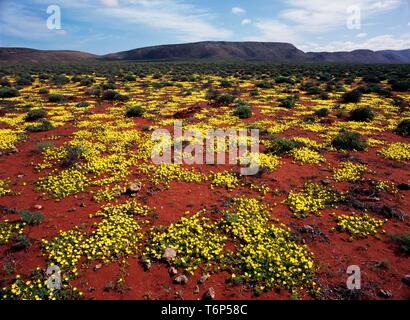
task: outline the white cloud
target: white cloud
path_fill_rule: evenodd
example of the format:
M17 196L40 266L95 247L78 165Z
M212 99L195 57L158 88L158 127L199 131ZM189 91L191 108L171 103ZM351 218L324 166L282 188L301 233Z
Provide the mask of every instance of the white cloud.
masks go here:
M365 40L361 42L345 41L334 41L327 44L323 45L312 44L301 47L303 50L319 52L324 51L330 52L337 51L349 51L361 49L368 49L376 51L379 50L401 50L410 48L410 33L409 33L396 37L392 35L382 35L370 38Z
M0 19L0 28L2 35L12 36L28 40L40 40L47 39L59 36L63 36L68 35L66 31L61 29L59 30L51 30L47 28L46 21L46 17L42 18L35 16L29 11L25 9L23 5L16 3L8 2L6 3L2 3Z
M245 26L245 25L249 25L252 24L252 20L250 19L243 19L241 22L241 24Z
M246 10L240 7L233 7L232 9L232 13L237 14L235 15L245 14L246 12Z
M334 0L330 1L326 0L311 0L307 1L303 0L287 0L286 2L291 8L284 10L280 13L281 18L287 20L299 27L303 27L304 32L319 33L327 32L339 27L344 27L349 16L348 8L356 7L360 9L362 20L370 16L389 11L395 8L400 4L401 0L383 0L379 1L369 0Z
M103 16L120 21L123 23L140 24L156 29L167 31L172 31L179 40L184 41L219 40L224 40L232 36L232 32L226 28L215 26L212 22L214 16L209 12L204 10L200 10L193 6L174 0L153 0L149 1L145 0L129 0L129 5L112 8L101 8L97 9L97 13Z
M259 34L257 36L249 37L244 40L255 41L262 41L281 42L285 42L296 43L302 40L296 29L291 27L276 20L261 20L254 22L254 26L259 30Z
M312 0L308 1L302 0L285 0L287 8L279 12L278 18L270 20L257 20L253 24L259 32L251 38L256 41L283 41L292 43L303 50L316 49L322 48L321 46L308 41L307 43L306 39L319 36L342 28L346 28L346 23L349 16L348 9L351 6L360 7L361 11L362 20L392 10L400 5L401 0L384 0L380 1L370 0ZM324 47L332 51L339 51L338 44L343 48L371 48L379 48L381 44L377 40L369 41L358 43L347 41L333 42ZM385 46L386 48L390 44L395 47L399 47L403 46L403 39L392 39L390 35ZM368 35L364 32L359 32L358 38L364 38Z
M100 0L100 2L101 2L103 6L110 7L117 7L119 4L118 0Z

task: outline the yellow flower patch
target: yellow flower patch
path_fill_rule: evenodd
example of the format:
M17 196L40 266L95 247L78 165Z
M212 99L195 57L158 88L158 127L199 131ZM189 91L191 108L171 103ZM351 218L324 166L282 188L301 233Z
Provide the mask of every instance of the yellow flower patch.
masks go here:
M361 180L362 178L362 174L366 172L367 170L367 166L363 164L360 164L349 161L341 163L341 168L337 169L337 168L333 170L333 179L338 182L356 182Z
M148 246L146 246L143 256L143 260L147 262L160 260L166 248L171 248L177 250L177 256L170 262L175 266L184 268L186 272L191 274L203 263L210 264L223 258L223 251L227 238L218 229L218 225L212 222L207 218L203 217L204 212L200 212L190 217L183 217L177 222L166 227L164 231L152 229Z
M63 270L70 272L73 276L77 276L77 266L81 257L86 257L87 261L98 260L102 262L107 263L120 257L127 256L136 252L143 237L141 230L140 224L133 216L145 216L150 209L137 203L132 201L127 203L115 206L111 205L105 207L94 215L98 217L103 217L102 221L93 225L94 230L89 234L77 228L67 231L63 231L56 237L50 241L43 240L43 247L50 263L58 266Z
M368 214L359 215L355 213L351 215L342 215L337 218L337 222L336 229L341 232L345 231L349 233L352 238L365 238L371 235L376 235L379 230L387 220L387 219L382 220L382 219L371 218Z
M12 193L12 191L9 186L9 181L7 180L0 180L0 197L7 195L13 194Z
M210 176L211 184L211 189L215 188L216 187L224 187L229 190L235 189L235 188L239 186L240 182L239 178L238 177L235 173L227 171L223 172L219 172L215 173L212 172Z
M303 190L298 193L291 191L288 196L285 202L289 207L292 212L297 216L305 216L311 213L318 214L320 210L327 208L335 208L337 204L343 197L343 195L339 193L328 187L326 187L313 183L306 183Z
M399 161L401 161L410 160L410 144L405 143L401 143L397 142L399 143L393 143L388 146L380 151L379 154L384 157L388 159Z
M258 200L243 197L234 199L232 206L225 214L225 227L227 232L234 237L236 245L236 252L233 252L234 270L232 280L253 284L256 290L261 291L273 288L281 288L294 289L303 287L313 289L313 254L308 251L307 247L296 244L292 239L289 229L283 225L268 224L271 216L268 206Z
M320 164L320 163L325 161L325 159L321 154L306 147L301 147L303 148L297 148L292 150L290 153L296 161L298 161L302 163L303 164Z
M17 222L19 223L12 222L8 220L4 220L6 221L0 222L0 245L6 244L7 243L14 237L23 233L23 229L25 225L25 223Z

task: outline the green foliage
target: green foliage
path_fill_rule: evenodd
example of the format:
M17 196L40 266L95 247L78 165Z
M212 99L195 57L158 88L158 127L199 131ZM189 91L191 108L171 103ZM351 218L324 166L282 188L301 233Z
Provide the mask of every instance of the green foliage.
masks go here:
M53 129L51 122L45 119L42 119L38 124L34 125L30 125L26 127L26 130L30 132L44 132Z
M294 108L296 103L299 99L300 98L296 95L292 95L294 96L289 96L280 100L280 102L279 106L285 108L290 109Z
M410 233L406 233L408 234L398 235L396 235L391 238L400 245L400 251L405 254L408 255L410 255Z
M128 117L141 117L144 113L144 109L140 106L136 105L138 106L133 106L128 108L125 115Z
M304 145L302 142L290 140L282 138L276 137L278 136L273 135L270 140L269 142L269 146L267 149L268 152L271 153L278 155L282 154L287 153L293 150L293 149L303 147Z
M402 136L410 136L410 119L403 119L398 125L395 131L396 131L396 133Z
M0 98L7 98L16 97L20 95L19 91L15 88L9 87L3 87L1 88L0 89Z
M367 107L360 107L353 109L350 113L350 120L354 121L365 122L369 122L373 120L375 116L375 115L371 108Z
M109 89L109 90L104 91L102 94L102 99L105 100L109 100L114 101L112 100L121 101L126 101L130 98L129 97L125 95L121 95L121 94L114 90Z
M252 115L252 110L250 106L242 104L241 104L237 106L234 112L234 115L237 116L242 119L250 118Z
M357 90L354 90L344 93L342 97L342 102L347 103L356 103L360 102L362 97L362 93L361 91L356 89Z
M234 102L235 98L233 95L226 93L219 96L218 95L217 101L218 103L225 104L230 104Z
M51 102L55 103L59 102L63 102L67 99L66 98L64 95L60 94L49 94L48 97L48 101Z
M86 101L80 101L82 102L78 102L76 105L76 107L81 108L86 108L90 106L90 103Z
M333 147L334 147L338 150L347 150L351 151L355 150L358 151L362 151L366 149L368 145L368 144L367 140L363 139L361 135L359 133L355 132L343 131L345 132L342 132L333 139L331 143Z
M321 109L315 111L314 114L315 116L320 117L324 117L328 116L330 112L329 113L329 109L325 108L321 108Z
M23 210L19 212L20 218L22 221L29 225L39 225L44 219L44 217L42 213L40 212L31 212L27 210Z
M47 113L46 110L39 108L37 109L30 109L25 118L26 121L34 121L45 118L47 117Z

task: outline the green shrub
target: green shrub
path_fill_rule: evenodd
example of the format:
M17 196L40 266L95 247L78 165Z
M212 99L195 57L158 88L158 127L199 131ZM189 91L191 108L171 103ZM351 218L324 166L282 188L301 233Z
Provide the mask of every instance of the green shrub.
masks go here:
M286 153L292 151L293 149L303 147L304 145L302 142L290 140L282 138L276 137L278 136L273 135L270 140L270 144L267 150L270 154L271 153L278 155Z
M18 235L14 240L14 242L12 246L13 250L21 250L25 249L29 247L31 243L28 237L24 235Z
M252 97L256 97L259 96L259 92L258 89L252 89L250 92L250 96Z
M229 94L226 93L221 95L217 98L217 102L223 104L230 104L234 102L235 98L233 95Z
M353 151L351 150L361 151L366 149L368 145L367 140L363 139L361 135L360 134L356 132L351 132L345 131L343 132L342 132L333 139L331 143L333 147L334 147L338 150L348 150Z
M135 81L136 79L136 78L132 73L128 73L124 76L124 80L129 81Z
M76 105L77 108L86 108L90 106L90 103L86 101L80 101L82 102L78 102Z
M26 121L35 121L47 117L47 112L43 109L37 108L39 109L33 109L29 110L25 118Z
M273 88L273 84L271 82L265 81L261 81L256 84L256 87L263 89L269 89Z
M237 116L242 119L249 118L252 116L252 110L250 106L241 104L237 106L234 112L234 115Z
M357 90L354 90L344 93L342 97L342 101L345 103L356 103L360 102L362 97L362 93L361 91L356 89Z
M130 98L129 97L125 95L121 95L121 94L114 90L107 90L102 93L102 99L105 100L113 100L122 101L126 101Z
M48 99L49 102L57 103L58 102L63 102L67 99L66 98L64 95L60 94L49 94Z
M30 132L42 132L51 130L53 127L50 121L46 120L47 119L42 119L38 124L34 125L30 125L26 127L26 130Z
M393 91L404 92L408 91L410 88L410 82L406 81L397 81L399 82L394 82L392 85L392 89Z
M81 147L75 146L67 148L67 152L65 158L62 160L61 165L66 168L70 168L72 167L79 162L84 158L84 151Z
M46 88L42 88L40 89L39 90L39 94L48 94L49 92L50 91Z
M396 131L396 133L402 136L410 136L410 119L403 119L398 125L395 131Z
M55 85L59 85L59 86L67 84L70 82L70 79L64 75L62 74L58 75L53 76L52 80L51 80Z
M205 98L209 101L215 101L217 100L219 96L219 92L215 89L213 88L211 88L207 90Z
M56 145L51 141L45 141L37 143L34 149L35 152L37 152L41 153L47 149L54 147Z
M325 108L321 108L321 109L315 111L314 114L315 116L320 117L324 117L328 116L330 112L329 113L329 109Z
M27 210L23 210L19 212L20 218L21 220L29 225L37 225L41 223L44 219L44 217L42 213L40 212L31 212Z
M355 109L350 112L350 120L355 121L364 122L368 122L374 119L375 115L371 108L367 107L360 107Z
M410 233L406 233L408 234L398 235L396 235L391 238L400 245L400 251L405 254L408 255L410 255Z
M129 107L126 111L126 114L124 114L128 117L141 117L144 113L144 109L140 106L131 106L133 107Z
M0 98L7 98L16 97L20 95L19 91L15 88L9 87L3 87L1 88L0 89Z
M299 97L297 96L289 96L280 100L280 105L278 106L285 108L290 109L294 108L296 103L299 99Z
M232 82L228 80L225 79L221 80L220 85L220 86L224 88L228 88L232 86Z

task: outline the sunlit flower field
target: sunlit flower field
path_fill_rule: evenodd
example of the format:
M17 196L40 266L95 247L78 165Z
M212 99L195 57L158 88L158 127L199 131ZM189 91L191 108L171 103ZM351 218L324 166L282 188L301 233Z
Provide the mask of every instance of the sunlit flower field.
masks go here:
M201 299L211 291L216 299L383 299L379 292L388 290L394 299L410 299L409 287L401 281L409 273L410 227L408 217L410 202L410 90L392 91L392 84L409 79L409 66L319 66L313 65L285 66L262 63L233 64L171 63L105 63L90 65L0 66L0 300L109 299ZM259 130L259 153L251 152L237 157L236 164L153 163L151 155L156 146L150 137L155 129L173 130L174 121L182 122L183 129L205 133L209 129ZM353 294L346 288L347 268L352 265L361 267L362 288ZM51 265L60 269L61 287L50 289L47 270ZM248 157L259 170L255 175L243 176L241 172ZM228 141L222 145L214 145L211 153L228 152ZM193 138L182 138L185 147L197 141ZM187 151L182 158L191 160L195 155ZM250 144L253 138L248 138L236 143Z

